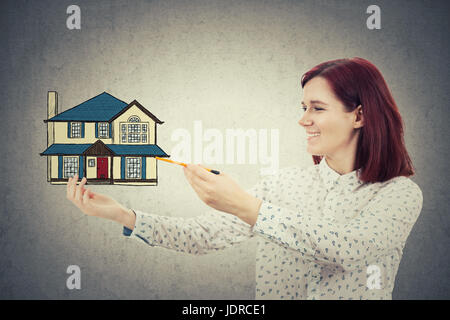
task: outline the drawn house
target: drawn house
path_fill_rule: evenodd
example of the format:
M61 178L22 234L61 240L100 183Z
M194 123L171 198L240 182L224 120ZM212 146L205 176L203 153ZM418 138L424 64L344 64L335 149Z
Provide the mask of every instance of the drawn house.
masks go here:
M157 171L157 160L153 157L170 157L157 144L157 125L164 123L135 100L128 104L104 92L70 109L58 114L58 96L56 91L49 91L47 100L48 118L44 122L48 125L47 142L47 149L39 155L47 157L48 165L47 180L53 184L67 184L68 178L78 173L79 177L87 177L87 183L94 184L150 185L157 185L158 178Z

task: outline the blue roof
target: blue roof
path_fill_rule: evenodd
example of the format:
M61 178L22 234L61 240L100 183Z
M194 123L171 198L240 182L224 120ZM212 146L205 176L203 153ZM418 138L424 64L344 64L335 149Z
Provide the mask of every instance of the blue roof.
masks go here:
M116 155L142 155L163 156L168 157L168 155L157 145L152 144L148 145L124 145L110 144L106 144L106 146L112 150Z
M125 108L128 104L114 97L108 93L104 92L80 104L57 115L47 121L108 121Z
M57 154L62 155L81 155L85 150L89 148L92 144L53 144L45 150L41 155L53 155Z
M158 145L151 144L147 145L126 145L106 144L106 148L107 147L112 150L115 155L120 156L132 155L145 156L152 156L169 157ZM44 151L41 155L81 155L93 144L53 144Z

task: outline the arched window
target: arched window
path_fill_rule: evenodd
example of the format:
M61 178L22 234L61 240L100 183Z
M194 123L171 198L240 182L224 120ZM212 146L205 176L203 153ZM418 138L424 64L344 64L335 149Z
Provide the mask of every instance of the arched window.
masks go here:
M131 116L128 120L128 122L140 122L140 118L137 116Z

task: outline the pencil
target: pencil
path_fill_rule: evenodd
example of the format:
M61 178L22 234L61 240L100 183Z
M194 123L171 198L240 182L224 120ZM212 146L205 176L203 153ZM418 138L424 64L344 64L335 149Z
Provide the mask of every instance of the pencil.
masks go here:
M186 167L187 165L187 164L182 162L178 162L173 160L157 157L155 156L156 159L164 161L171 163L180 165ZM216 170L207 168L204 168L207 170L212 173L216 174L216 175L220 174L220 172Z

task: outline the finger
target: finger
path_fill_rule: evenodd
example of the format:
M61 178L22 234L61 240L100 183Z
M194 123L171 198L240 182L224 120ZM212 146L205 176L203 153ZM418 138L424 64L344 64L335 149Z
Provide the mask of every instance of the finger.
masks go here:
M71 177L69 177L66 188L66 195L68 199L69 197L69 193L71 182Z
M197 189L201 190L202 194L207 195L211 194L211 193L213 189L211 185L212 184L208 182L199 178L194 177L194 182Z
M207 199L207 195L203 187L196 183L191 183L191 186L201 200L204 201ZM198 180L200 180L199 178Z
M96 210L95 206L93 206L91 201L90 200L92 197L92 192L88 189L86 189L86 191L83 196L82 202L83 210L84 213L89 215L94 216L96 215Z
M212 181L213 179L211 173L206 170L205 169L205 168L199 165L193 165L192 168L192 173L196 176L206 181Z
M190 167L184 167L183 169L185 176L189 183L191 183L193 175L192 170Z
M192 167L196 166L191 164L189 168L185 168L185 174L188 181L191 185L192 186L197 185L199 181L205 181L194 172L193 173L194 168ZM200 170L202 170L201 168Z
M76 173L72 178L71 181L69 191L69 198L70 200L74 200L76 184L77 184L78 176Z
M102 194L96 193L93 191L89 189L89 199L93 199L97 197L98 198L100 199L102 196Z
M183 171L186 177L191 174L190 171L187 166L185 167L183 167Z
M184 171L184 172L186 179L191 186L193 186L194 183L192 179L192 174L193 173L189 172L189 170L185 168Z
M80 203L82 202L82 189L83 189L85 184L87 180L85 177L83 177L80 183L76 188L76 191L75 200Z
M91 200L94 196L93 192L91 191L90 190L89 197ZM82 198L85 194L87 189L85 188L83 188L82 191Z
M211 183L204 180L194 175L190 176L187 176L188 181L191 186L200 198L203 201L208 200L211 195L212 189Z
M84 206L87 206L89 203L90 195L90 191L91 190L87 189L86 190L84 193L83 197L83 201L82 201Z

